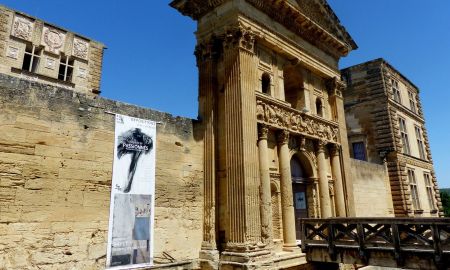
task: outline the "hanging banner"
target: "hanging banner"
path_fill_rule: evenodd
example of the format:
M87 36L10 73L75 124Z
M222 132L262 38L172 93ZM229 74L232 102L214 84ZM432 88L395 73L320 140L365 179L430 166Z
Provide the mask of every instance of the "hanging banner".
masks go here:
M155 179L155 156L156 126L155 122L122 115L116 115L114 156L109 224L107 258L107 268L120 269L129 269L152 265L153 261L153 242Z

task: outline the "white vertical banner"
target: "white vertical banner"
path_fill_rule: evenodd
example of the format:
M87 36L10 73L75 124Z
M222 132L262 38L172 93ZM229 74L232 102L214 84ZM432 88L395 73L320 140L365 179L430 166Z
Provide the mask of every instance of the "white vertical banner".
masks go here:
M131 117L117 114L115 120L115 138L110 211L106 267L116 269L129 269L153 265L153 234L154 220L155 174L156 122Z

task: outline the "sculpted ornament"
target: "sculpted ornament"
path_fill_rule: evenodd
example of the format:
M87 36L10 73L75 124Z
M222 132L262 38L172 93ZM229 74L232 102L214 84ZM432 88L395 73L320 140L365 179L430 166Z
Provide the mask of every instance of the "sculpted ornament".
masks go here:
M270 125L288 129L298 133L305 133L313 137L324 140L333 142L337 142L339 130L337 126L333 126L325 122L323 122L310 116L296 112L286 108L261 100L257 100L257 106L256 110L257 116L257 120L270 124Z
M34 23L31 19L24 17L16 15L15 15L12 28L12 36L29 41L31 40L34 28Z
M227 30L224 36L224 47L227 49L231 49L236 47L247 50L248 51L252 53L254 52L254 47L256 36L256 34L249 28L240 25L231 28Z
M74 38L73 47L73 53L72 51L73 56L78 57L82 59L88 60L89 44L88 42L82 39L76 37Z
M43 45L45 46L45 50L55 54L59 54L61 50L65 43L65 40L66 34L54 28L49 28L51 27L44 26L42 40Z

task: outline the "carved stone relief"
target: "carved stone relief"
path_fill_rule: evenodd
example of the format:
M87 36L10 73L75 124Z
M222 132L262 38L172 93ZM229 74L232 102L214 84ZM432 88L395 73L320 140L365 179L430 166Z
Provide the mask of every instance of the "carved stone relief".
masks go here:
M308 115L293 111L292 109L286 108L261 100L257 100L257 118L258 120L283 129L287 129L297 133L305 134L315 138L332 142L337 142L339 130L337 125L332 125L324 121L321 121Z
M59 54L63 48L65 43L66 35L65 33L55 28L44 26L42 36L42 45L46 46L45 47L45 50L54 54Z
M34 27L34 22L33 20L23 16L15 15L12 27L11 35L15 37L29 41L31 41L33 33Z
M14 59L18 59L19 51L19 49L15 47L9 46L7 50L7 57L9 57Z
M83 68L80 67L78 70L78 77L81 78L85 79L87 76L87 69Z
M48 57L46 58L45 67L48 69L54 70L56 66L56 62L55 59L53 59Z
M86 60L88 60L89 46L89 42L85 40L81 39L77 37L74 37L73 48L72 52L73 56Z

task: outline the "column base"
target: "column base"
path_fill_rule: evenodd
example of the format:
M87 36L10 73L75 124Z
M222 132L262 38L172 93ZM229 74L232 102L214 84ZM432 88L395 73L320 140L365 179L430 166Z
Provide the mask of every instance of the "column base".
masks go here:
M210 247L212 246L205 246L205 244L199 254L199 260L200 266L202 270L217 270L219 269L219 265L220 255L218 250L213 248Z
M252 269L253 270L261 269L266 270L273 269L273 253L269 250L258 250L256 251L249 251L241 252L225 251L221 253L220 260L220 270L238 270L236 269L248 270Z

